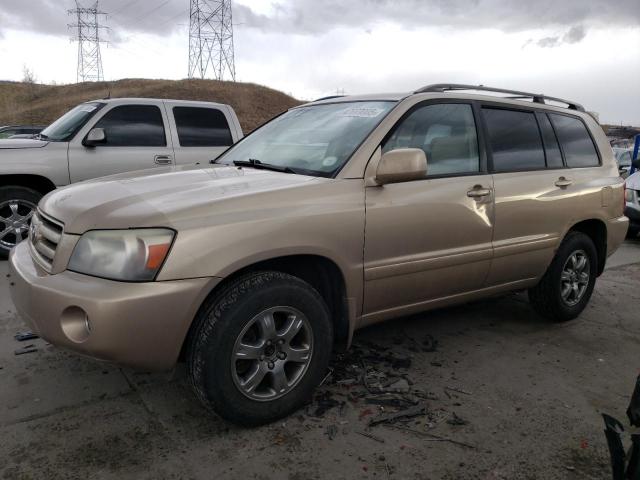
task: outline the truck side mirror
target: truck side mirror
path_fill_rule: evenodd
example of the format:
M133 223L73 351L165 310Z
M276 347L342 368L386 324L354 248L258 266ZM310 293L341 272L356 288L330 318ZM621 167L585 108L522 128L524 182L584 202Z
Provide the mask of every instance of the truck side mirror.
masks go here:
M391 183L397 183L417 180L425 178L427 170L427 159L423 150L415 148L403 148L390 151L383 154L379 162L376 173L376 182L380 185Z
M94 147L101 144L105 144L107 140L106 134L103 128L93 128L89 132L85 138L82 143L86 147Z

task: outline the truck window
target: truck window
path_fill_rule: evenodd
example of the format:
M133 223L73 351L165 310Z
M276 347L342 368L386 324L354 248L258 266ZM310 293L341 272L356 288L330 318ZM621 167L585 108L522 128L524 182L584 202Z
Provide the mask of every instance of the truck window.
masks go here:
M419 148L425 152L427 159L427 175L447 175L476 172L480 171L477 135L471 104L437 104L420 107L412 112L398 124L382 148L383 153L400 148Z
M493 170L497 172L503 172L545 169L545 157L539 129L534 113L522 111L483 107L482 109L485 122L487 127L493 162Z
M151 147L166 146L166 139L163 119L160 109L154 105L123 105L114 108L108 112L96 123L95 128L101 128L105 130L107 140L105 146L116 146Z
M583 122L578 118L557 114L549 114L557 135L565 157L566 162L568 167L587 167L599 165L599 159L593 142Z
M174 107L173 110L180 146L185 147L220 146L229 146L233 144L232 138L228 123L224 114L220 110L211 108L189 107Z

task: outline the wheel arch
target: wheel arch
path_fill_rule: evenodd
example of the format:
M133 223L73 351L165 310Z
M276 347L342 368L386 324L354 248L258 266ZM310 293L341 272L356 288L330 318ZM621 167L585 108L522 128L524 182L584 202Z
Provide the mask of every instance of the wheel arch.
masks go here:
M607 254L607 228L605 222L599 219L587 219L576 223L569 228L569 232L574 231L582 232L591 238L595 245L598 257L597 274L599 277L604 270Z
M346 283L344 274L338 265L332 260L324 256L312 254L297 254L277 257L259 261L243 267L228 275L209 292L201 303L184 339L179 358L184 361L186 350L197 327L195 320L203 305L212 297L223 291L226 287L239 278L253 272L266 271L277 271L297 277L310 284L323 298L329 308L334 329L334 346L344 348L349 344L352 332L351 317L347 300Z
M14 186L30 188L44 195L48 193L56 188L55 184L48 178L42 175L30 174L4 174L0 176L0 187L7 187Z

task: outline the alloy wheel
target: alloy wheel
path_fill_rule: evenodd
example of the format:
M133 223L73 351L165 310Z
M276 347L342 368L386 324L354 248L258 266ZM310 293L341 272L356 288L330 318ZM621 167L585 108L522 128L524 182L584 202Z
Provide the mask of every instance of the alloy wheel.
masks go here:
M313 352L313 333L309 322L305 315L292 307L279 306L264 310L250 320L237 338L233 348L231 365L233 381L238 389L250 399L260 401L270 401L282 397L294 388L304 375L309 365Z
M33 215L36 209L36 205L29 201L22 199L12 199L0 203L0 246L5 249L8 250L14 247L28 236L29 226Z
M580 302L588 287L590 278L590 264L588 256L584 250L576 250L568 257L563 267L561 274L561 296L564 302L569 306L573 306Z

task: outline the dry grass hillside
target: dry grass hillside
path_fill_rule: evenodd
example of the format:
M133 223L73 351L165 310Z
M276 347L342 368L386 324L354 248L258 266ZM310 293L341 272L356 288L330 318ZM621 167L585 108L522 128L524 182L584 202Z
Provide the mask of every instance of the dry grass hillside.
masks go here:
M47 85L7 82L0 82L0 125L15 124L48 124L75 105L88 100L103 98L110 93L111 97L134 97L184 99L220 102L230 104L236 112L244 131L248 132L279 113L301 102L281 92L257 84L227 82L211 80L164 80L124 79L118 81L74 84L66 85Z

